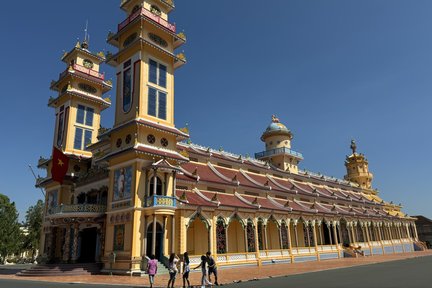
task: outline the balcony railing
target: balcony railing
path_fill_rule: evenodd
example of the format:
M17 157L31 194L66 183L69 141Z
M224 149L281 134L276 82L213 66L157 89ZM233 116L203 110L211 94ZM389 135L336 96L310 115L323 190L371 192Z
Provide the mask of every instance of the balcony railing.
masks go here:
M78 64L74 64L73 67L73 69L80 72L91 76L99 79L103 80L105 79L105 75L96 71L85 67Z
M156 23L160 25L174 33L176 32L176 26L163 19L159 16L154 14L148 10L144 8L140 9L142 10L138 10L130 15L130 16L121 23L118 26L118 31L120 31L123 29L137 18L142 15Z
M271 156L279 154L287 154L293 156L297 158L303 159L303 157L301 153L297 152L294 151L285 147L280 147L282 148L277 148L270 150L264 151L259 153L255 153L255 158L258 159L265 157Z
M96 71L85 67L78 64L73 64L72 67L69 67L59 75L59 79L63 78L68 72L71 69L85 74L96 78L102 80L106 79L105 78L105 75Z
M176 206L176 199L175 197L165 196L156 195L152 195L152 196L147 197L146 202L146 207L164 207L175 208Z
M54 207L48 209L48 214L51 215L61 214L82 213L87 213L104 214L106 211L106 205L88 204L65 205L63 205L62 203L60 206Z

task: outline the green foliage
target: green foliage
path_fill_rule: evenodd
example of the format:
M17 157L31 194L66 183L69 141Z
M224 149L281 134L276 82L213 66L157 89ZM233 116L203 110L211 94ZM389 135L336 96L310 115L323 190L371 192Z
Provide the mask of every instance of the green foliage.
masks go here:
M24 238L23 248L32 252L33 258L39 248L40 236L41 231L43 222L43 216L44 204L42 200L38 200L36 205L29 207L26 213L26 221L24 225L26 229L26 234Z
M15 206L14 202L11 203L9 198L6 195L0 194L0 264L3 264L5 261L7 256L16 253L20 251L21 235L20 226L18 222L18 213Z

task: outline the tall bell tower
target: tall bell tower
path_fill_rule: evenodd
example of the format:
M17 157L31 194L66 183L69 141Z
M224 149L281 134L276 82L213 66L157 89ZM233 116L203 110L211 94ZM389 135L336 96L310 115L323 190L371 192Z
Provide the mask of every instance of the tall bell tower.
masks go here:
M110 169L110 187L108 205L108 217L105 247L106 254L113 253L125 261L117 263L115 269L138 271L140 262L135 260L154 254L160 261L173 252L177 252L179 242L175 244L175 213L176 209L175 186L175 179L181 163L189 160L177 151L177 142L188 138L187 131L176 129L174 122L174 71L186 63L185 56L181 53L176 55L175 50L187 41L183 33L176 33L176 26L169 21L169 14L174 8L174 2L170 0L123 0L119 6L125 13L125 19L118 24L117 32L109 32L107 42L119 49L115 54L107 53L107 63L116 68L116 100L114 128L106 133L105 141L112 148L102 159L107 162Z
M357 147L355 141L352 139L350 148L351 148L353 153L349 156L346 157L345 165L347 170L347 175L345 175L345 179L356 183L362 188L367 189L372 189L372 184L373 174L369 171L368 166L368 162L364 155L356 152Z

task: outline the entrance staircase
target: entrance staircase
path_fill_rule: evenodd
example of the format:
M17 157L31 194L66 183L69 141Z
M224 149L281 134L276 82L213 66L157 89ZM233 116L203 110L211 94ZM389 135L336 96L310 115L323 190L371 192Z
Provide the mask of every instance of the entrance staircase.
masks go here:
M91 275L100 274L100 268L99 264L95 263L79 263L75 264L51 264L37 265L25 270L20 271L15 275L20 276L26 276L30 277L39 276L68 276Z

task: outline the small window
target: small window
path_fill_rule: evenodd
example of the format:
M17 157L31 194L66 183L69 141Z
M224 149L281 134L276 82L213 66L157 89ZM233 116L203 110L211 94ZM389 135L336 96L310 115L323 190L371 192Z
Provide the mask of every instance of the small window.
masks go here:
M166 93L157 90L153 88L149 87L148 96L148 115L162 119L166 120L167 116L167 97Z
M156 195L162 195L162 182L160 178L158 177L156 177ZM149 189L150 187L149 196L154 195L155 189L154 185L155 177L152 177L151 180Z
M93 124L94 113L94 109L89 107L86 107L82 105L78 105L77 111L77 115L76 122L87 126L92 126Z
M164 88L166 88L167 82L167 66L166 66L155 61L151 59L149 61L149 82L160 86Z
M160 8L154 5L151 5L150 10L153 14L160 16L161 16L161 12Z
M147 141L151 144L154 144L156 139L155 140L155 136L151 134L150 133L147 137Z

